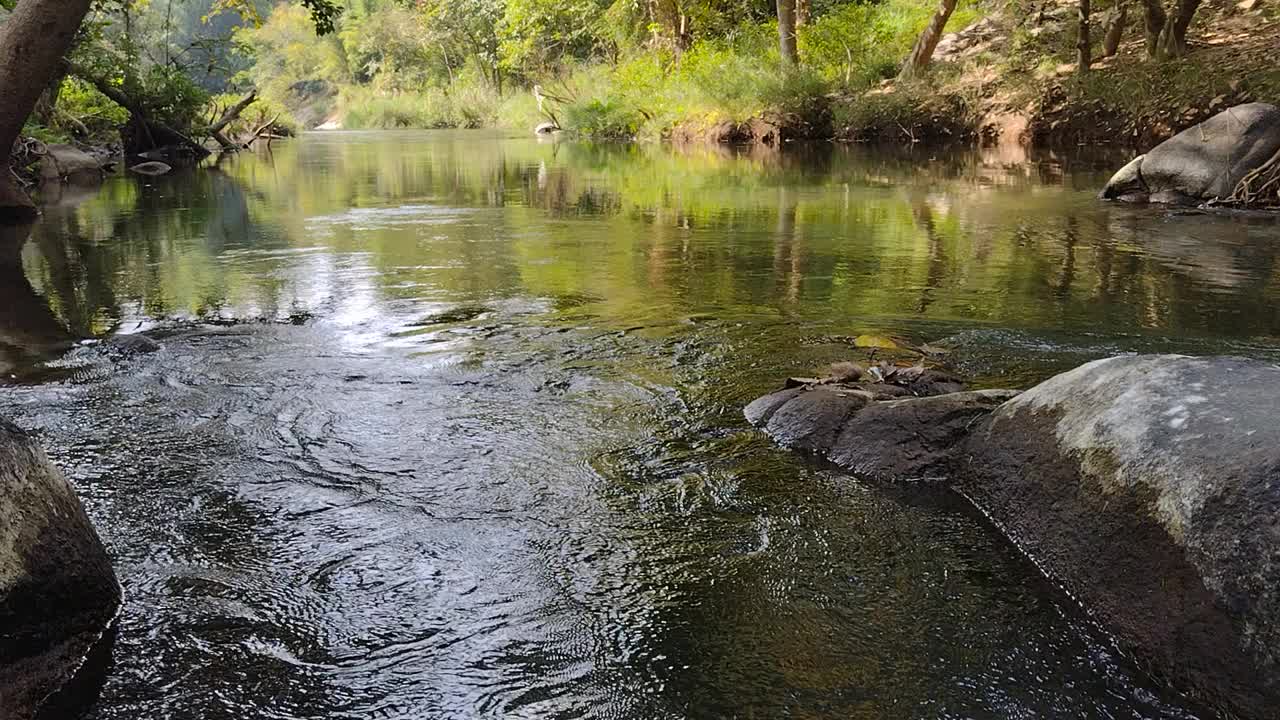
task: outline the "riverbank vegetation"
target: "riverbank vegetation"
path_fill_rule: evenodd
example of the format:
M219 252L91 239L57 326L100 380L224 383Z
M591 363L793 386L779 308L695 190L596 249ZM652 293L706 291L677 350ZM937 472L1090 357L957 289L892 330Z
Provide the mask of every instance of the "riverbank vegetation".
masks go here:
M237 30L237 47L251 65L246 74L271 101L290 110L301 126L326 122L348 128L501 127L526 130L543 121L591 138L738 141L795 138L910 141L1002 135L1043 142L1148 141L1169 135L1233 101L1280 98L1280 76L1271 60L1280 12L1261 3L1219 1L1164 7L1158 1L1106 0L1083 5L1073 0L882 0L878 2L796 0L732 3L715 0L468 0L464 2L353 0L333 37L314 38L303 8L284 6L271 13L260 27Z
M199 156L206 147L243 148L257 140L308 128L508 128L525 132L540 124L591 139L777 143L793 139L913 142L975 138L1074 144L1104 142L1148 145L1238 101L1280 99L1280 72L1273 60L1280 31L1280 8L1260 0L1186 0L1166 7L1161 0L517 0L293 0L0 0L0 33L14 25L22 10L85 16L58 62L51 64L21 135L40 142L120 143L131 157L156 148ZM20 142L9 165L18 168L37 154L39 143ZM32 79L12 77L14 87Z

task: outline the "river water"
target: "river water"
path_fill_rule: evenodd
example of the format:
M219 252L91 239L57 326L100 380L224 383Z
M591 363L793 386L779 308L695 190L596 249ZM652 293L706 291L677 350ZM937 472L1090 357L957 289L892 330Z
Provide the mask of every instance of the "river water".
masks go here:
M746 427L740 406L790 376L869 352L851 345L857 335L891 336L948 350L941 361L983 386L1023 387L1089 358L1136 350L1280 357L1277 269L1280 223L1266 218L1190 214L1103 204L1092 198L1115 159L1010 158L829 148L785 153L594 147L478 133L317 133L169 178L114 178L99 191L55 200L17 257L2 263L0 412L37 433L78 489L113 556L127 595L107 674L86 718L1192 718L1194 709L1148 679L965 504L937 488L872 485L801 460ZM157 353L98 338L138 333L160 342Z

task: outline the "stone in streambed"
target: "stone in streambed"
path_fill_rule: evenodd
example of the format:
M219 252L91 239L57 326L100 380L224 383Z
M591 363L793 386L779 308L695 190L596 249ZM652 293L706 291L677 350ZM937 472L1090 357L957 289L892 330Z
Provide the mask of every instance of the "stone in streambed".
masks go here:
M948 481L1089 611L1147 670L1212 707L1227 709L1234 717L1271 720L1280 704L1280 392L1280 367L1272 363L1228 357L1198 358L1165 355L1120 357L1092 362L1049 380L1020 395L1007 391L967 392L881 402L839 399L823 387L798 387L760 399L749 417L781 443L808 449L860 475L887 480L936 479Z
M69 483L50 463L33 437L7 422L0 421L0 717L22 720L34 717L48 698L71 679L114 619L121 601L120 588L104 548Z
M846 389L839 386L824 385L801 391L780 404L770 415L764 424L766 432L777 442L783 446L825 455L835 441L847 420L856 412L871 403L871 396L864 392Z
M86 184L95 184L103 178L103 162L89 154L71 145L63 144L54 144L46 146L46 151L40 160L40 177L43 182L66 182Z
M956 449L968 436L976 422L1019 393L1007 390L980 390L967 392L957 392L930 397L890 400L871 404L850 418L833 444L827 457L830 461L862 477L886 480L915 479L938 479L947 474Z
M1266 103L1249 103L1230 108L1174 136L1127 164L1114 175L1101 192L1101 198L1135 202L1149 202L1173 204L1195 204L1228 198L1247 174L1265 163L1280 151L1280 108Z
M1225 357L1199 358L1166 355L1121 357L1093 362L1051 379L999 407L966 441L955 484L1050 575L1063 585L1149 669L1212 706L1228 708L1242 718L1273 718L1280 705L1280 424L1280 367L1264 362Z

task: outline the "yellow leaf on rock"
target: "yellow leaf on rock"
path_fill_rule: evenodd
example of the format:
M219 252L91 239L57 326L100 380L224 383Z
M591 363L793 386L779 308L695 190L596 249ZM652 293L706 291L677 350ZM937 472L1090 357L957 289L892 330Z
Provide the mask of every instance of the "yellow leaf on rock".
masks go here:
M900 345L890 338L881 336L864 334L854 338L854 343L855 347L866 348L874 348L889 349L893 350L900 349Z

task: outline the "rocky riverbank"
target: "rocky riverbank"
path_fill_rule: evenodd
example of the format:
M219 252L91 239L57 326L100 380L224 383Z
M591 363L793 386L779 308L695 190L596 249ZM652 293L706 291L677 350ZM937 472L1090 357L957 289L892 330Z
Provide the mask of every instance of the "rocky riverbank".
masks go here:
M926 396L882 400L881 379L860 373L842 378L791 383L795 386L761 398L746 407L746 418L782 444L823 457L859 475L889 481L936 479L961 493L1140 660L1150 672L1212 708L1255 720L1271 718L1280 701L1276 659L1280 654L1280 531L1274 514L1280 498L1274 476L1280 464L1280 402L1268 389L1280 380L1280 369L1268 363L1232 358L1196 358L1168 355L1119 357L1089 363L1019 394L1010 391L936 392L913 377L892 384L896 391ZM917 369L890 370L918 377Z

